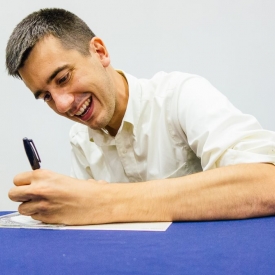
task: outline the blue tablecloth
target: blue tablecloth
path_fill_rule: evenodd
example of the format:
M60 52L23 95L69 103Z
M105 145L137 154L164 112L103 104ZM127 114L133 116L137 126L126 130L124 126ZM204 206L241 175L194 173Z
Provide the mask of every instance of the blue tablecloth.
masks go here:
M170 274L212 274L247 274L251 275L256 274L266 275L275 273L275 216L255 219L228 221L196 222L182 222L174 223L164 232L116 231L45 230L25 229L6 229L0 228L0 274L4 275L21 274L33 274L37 275L50 274ZM6 212L0 212L2 216Z

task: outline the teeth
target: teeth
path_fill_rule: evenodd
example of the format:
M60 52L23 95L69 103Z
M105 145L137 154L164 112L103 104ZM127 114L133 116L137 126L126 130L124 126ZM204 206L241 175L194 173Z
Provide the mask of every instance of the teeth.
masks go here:
M87 99L83 104L79 110L75 115L80 116L85 112L91 101L90 99Z

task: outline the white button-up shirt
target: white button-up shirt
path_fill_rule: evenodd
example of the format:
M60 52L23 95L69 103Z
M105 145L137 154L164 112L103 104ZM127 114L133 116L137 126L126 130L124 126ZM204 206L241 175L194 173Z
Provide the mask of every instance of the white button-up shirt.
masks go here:
M74 177L84 179L93 178L97 180L101 179L110 182L134 182L177 177L222 166L244 163L266 162L275 164L275 132L264 130L253 116L244 114L237 109L216 89L204 78L194 75L178 72L168 73L160 72L151 79L138 79L128 74L124 73L129 86L129 98L127 108L119 130L115 137L111 136L105 130L93 130L83 125L76 123L70 131L70 139L72 147L72 169L70 174Z

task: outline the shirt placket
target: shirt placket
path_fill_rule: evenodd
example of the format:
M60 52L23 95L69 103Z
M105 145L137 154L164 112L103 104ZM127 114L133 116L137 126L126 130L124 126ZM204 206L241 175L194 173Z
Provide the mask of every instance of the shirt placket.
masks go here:
M123 167L126 174L130 182L139 182L143 180L138 172L138 165L134 154L133 141L133 136L132 127L126 123L124 123L123 126L122 130L116 135L115 140L118 154Z

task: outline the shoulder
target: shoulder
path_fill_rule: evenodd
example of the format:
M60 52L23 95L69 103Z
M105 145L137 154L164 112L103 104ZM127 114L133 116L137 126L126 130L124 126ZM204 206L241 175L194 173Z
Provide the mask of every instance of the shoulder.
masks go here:
M167 72L162 71L157 73L150 79L150 81L162 83L166 83L173 86L173 84L181 83L187 81L191 79L198 79L203 78L199 76L194 74L186 73L177 71Z
M195 74L186 73L177 71L174 71L169 73L164 72L160 72L156 74L150 79L151 85L154 85L160 93L162 95L166 95L170 93L174 97L180 97L186 102L186 96L189 100L193 99L197 102L206 97L221 97L225 100L225 96L217 89L212 84L209 80L202 76Z
M144 84L143 87L150 88L156 91L158 95L163 96L167 96L167 92L169 91L173 93L173 94L177 94L182 92L186 89L190 89L190 87L194 87L198 88L207 85L205 84L209 82L206 79L198 75L187 73L176 71L171 72L167 73L167 72L162 71L157 73L150 79L149 79L145 82L140 82Z
M128 82L137 82L146 84L149 83L162 83L167 82L165 83L173 82L177 82L184 81L195 78L204 78L198 75L178 71L174 71L170 72L161 71L156 73L150 78L139 78L132 76L132 75L125 72L123 72Z

